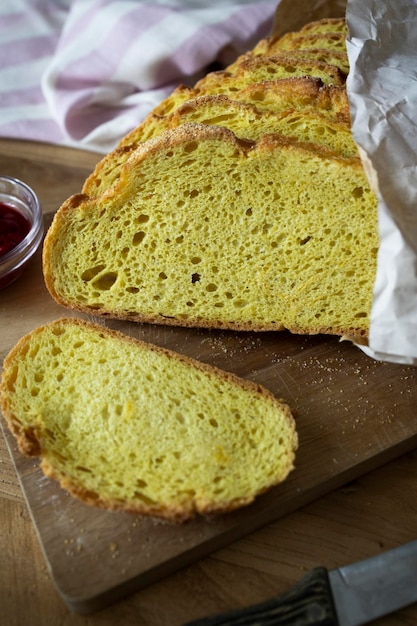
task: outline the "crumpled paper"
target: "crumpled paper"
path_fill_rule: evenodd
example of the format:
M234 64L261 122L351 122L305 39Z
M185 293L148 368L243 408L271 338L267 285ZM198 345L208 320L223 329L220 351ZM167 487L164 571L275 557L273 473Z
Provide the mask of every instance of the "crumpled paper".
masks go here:
M368 346L358 346L374 359L413 365L417 365L417 106L417 3L410 0L348 0L346 14L348 29L347 48L350 66L347 88L351 109L353 135L358 145L370 181L378 197L378 213L380 241Z

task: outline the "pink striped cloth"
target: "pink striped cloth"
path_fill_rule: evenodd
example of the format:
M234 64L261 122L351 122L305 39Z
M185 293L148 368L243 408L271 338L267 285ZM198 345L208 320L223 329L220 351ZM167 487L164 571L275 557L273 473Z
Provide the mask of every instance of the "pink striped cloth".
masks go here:
M3 0L0 4L0 136L42 141L78 147L104 153L112 149L121 138L180 83L192 84L215 64L227 65L270 32L278 0L215 0L211 3L198 0Z

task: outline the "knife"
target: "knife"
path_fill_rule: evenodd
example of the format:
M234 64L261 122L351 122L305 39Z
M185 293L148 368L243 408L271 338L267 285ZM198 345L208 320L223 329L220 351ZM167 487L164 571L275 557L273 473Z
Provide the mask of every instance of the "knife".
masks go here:
M288 592L281 596L250 607L190 622L184 626L356 626L365 624L403 608L417 601L417 540L378 555L331 571L323 567L314 568Z

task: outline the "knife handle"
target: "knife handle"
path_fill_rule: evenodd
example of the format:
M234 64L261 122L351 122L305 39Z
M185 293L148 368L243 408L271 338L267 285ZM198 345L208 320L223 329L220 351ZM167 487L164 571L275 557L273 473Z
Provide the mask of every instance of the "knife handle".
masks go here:
M219 615L200 619L189 623L184 626L288 626L292 625L303 626L338 626L338 620L334 606L327 569L323 567L319 567L312 570L289 591L283 595L256 605Z

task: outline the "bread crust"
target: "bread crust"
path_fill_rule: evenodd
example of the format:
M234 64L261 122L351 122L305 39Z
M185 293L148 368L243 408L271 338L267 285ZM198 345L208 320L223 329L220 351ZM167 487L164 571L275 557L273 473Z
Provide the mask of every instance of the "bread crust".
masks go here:
M281 477L246 497L237 497L227 502L201 498L197 502L192 499L170 504L159 503L125 502L102 497L98 492L89 490L65 475L53 465L45 443L44 427L38 423L23 424L22 416L15 415L11 407L16 363L25 356L28 349L45 330L51 327L58 329L73 327L78 327L125 344L131 347L133 351L138 349L164 355L212 378L228 382L249 394L261 397L279 412L290 435L287 443L288 465L285 476L293 469L294 456L298 446L298 438L292 411L285 401L276 397L264 387L256 383L166 348L151 344L112 329L78 318L63 318L35 329L27 335L21 338L5 358L3 373L0 385L0 406L9 428L16 438L20 451L27 456L41 457L41 468L47 476L59 482L61 486L86 504L110 510L119 510L158 517L176 522L184 522L198 515L223 514L249 504L259 495L285 478Z

